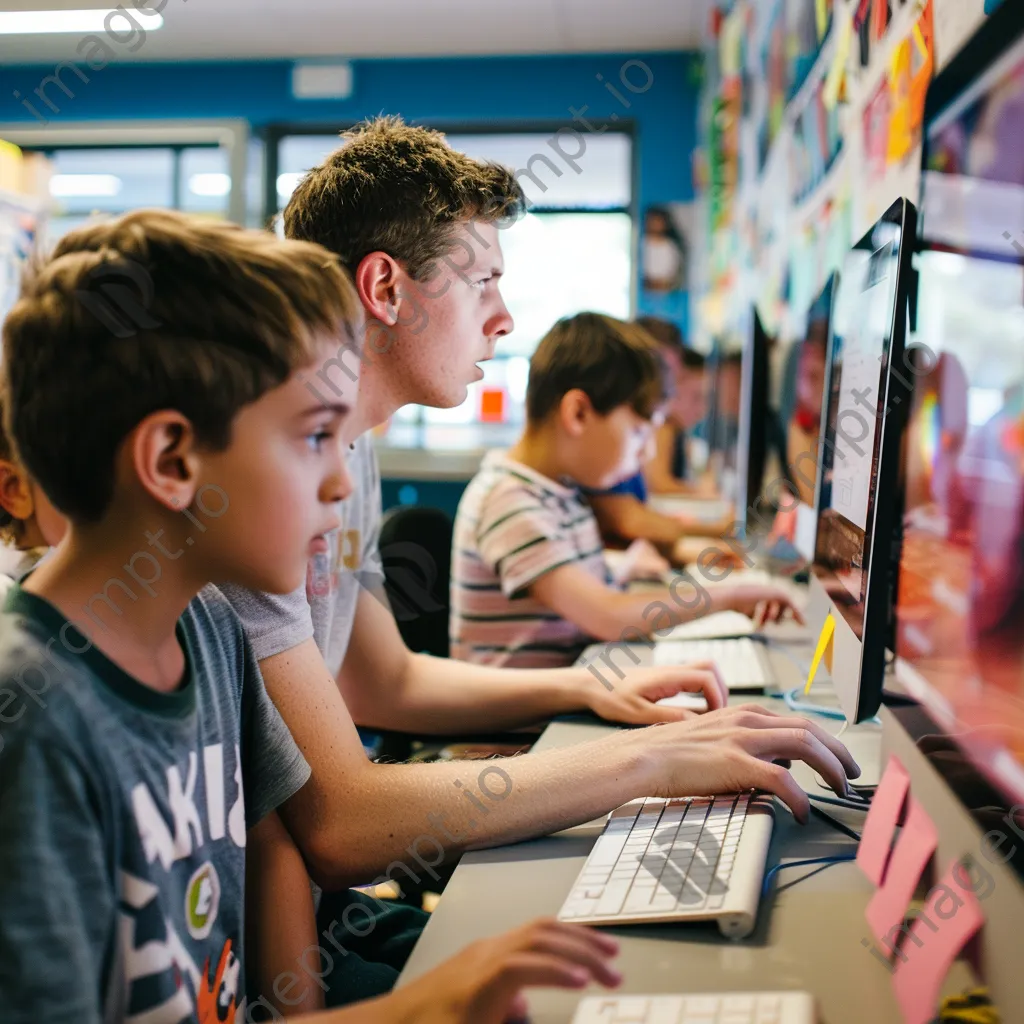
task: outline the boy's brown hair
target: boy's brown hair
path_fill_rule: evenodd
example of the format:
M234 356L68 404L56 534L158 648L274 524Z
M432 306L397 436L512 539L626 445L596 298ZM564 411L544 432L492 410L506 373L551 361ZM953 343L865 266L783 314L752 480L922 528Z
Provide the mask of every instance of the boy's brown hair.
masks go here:
M600 313L586 312L558 321L540 342L531 360L526 402L529 423L539 424L553 412L568 391L578 388L586 393L597 413L604 416L622 404L629 404L643 419L650 419L670 394L665 364L656 341L641 327Z
M382 117L362 123L341 136L343 145L304 176L283 212L286 237L316 242L338 254L351 273L366 255L381 250L401 262L414 281L430 277L437 260L451 252L458 224L473 220L502 223L518 218L525 209L525 196L512 170L497 164L475 160L449 147L440 131L405 124L400 117Z
M314 358L324 341L336 346L344 334L361 341L362 310L353 286L336 257L318 246L167 211L145 210L69 232L48 258L35 261L26 272L19 299L5 321L3 332L3 384L7 399L6 426L21 461L56 507L73 521L88 523L101 519L112 500L116 449L143 418L160 409L175 409L191 419L199 444L218 451L229 446L234 415Z

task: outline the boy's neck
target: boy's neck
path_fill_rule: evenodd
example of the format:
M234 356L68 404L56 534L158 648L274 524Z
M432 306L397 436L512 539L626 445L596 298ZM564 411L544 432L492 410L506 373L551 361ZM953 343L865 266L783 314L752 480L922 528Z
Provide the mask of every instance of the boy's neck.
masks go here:
M91 528L85 537L73 526L60 546L24 581L23 589L50 602L107 657L143 685L161 692L175 691L181 683L185 667L184 655L175 632L177 621L200 588L175 561L160 558L143 542L144 534L125 531L119 540L101 536L101 528Z
M508 450L507 456L553 481L560 483L564 478L573 476L570 468L559 451L559 446L553 429L545 425L532 425L528 424L516 444Z

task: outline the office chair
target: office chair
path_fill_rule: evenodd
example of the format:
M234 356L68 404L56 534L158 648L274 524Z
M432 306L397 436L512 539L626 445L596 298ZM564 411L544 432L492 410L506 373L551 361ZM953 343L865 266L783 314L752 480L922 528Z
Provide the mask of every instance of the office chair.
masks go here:
M449 655L450 566L453 526L451 518L441 509L415 506L400 506L387 511L382 522L379 545L385 580L386 594L404 642L411 651L445 657ZM376 759L389 761L428 760L471 757L512 755L528 749L536 737L519 734L488 734L483 736L421 737L375 730L377 734Z
M441 509L415 506L399 506L388 511L383 518L379 543L387 596L403 639L410 650L446 658L449 653L449 580L453 524L451 518Z

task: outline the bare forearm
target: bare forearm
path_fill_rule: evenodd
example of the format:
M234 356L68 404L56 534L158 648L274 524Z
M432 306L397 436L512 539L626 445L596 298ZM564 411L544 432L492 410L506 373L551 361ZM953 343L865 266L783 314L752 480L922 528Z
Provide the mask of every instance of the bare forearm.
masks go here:
M624 496L613 496L608 498L594 498L592 503L603 534L619 537L628 541L646 539L662 548L668 548L682 535L683 525L675 519L654 511L638 500Z
M339 777L331 772L318 774L284 807L288 826L301 834L314 821L319 827L302 843L312 875L322 886L333 888L384 880L425 880L436 878L435 868L464 851L517 842L588 821L645 792L644 773L634 732L623 732L585 745L497 761L417 765L376 765L365 761L361 770Z
M381 702L362 702L358 714L359 724L368 727L429 734L454 734L515 729L547 720L556 715L585 708L588 679L585 670L572 668L544 670L526 669L501 669L417 654L407 659L402 681L396 691L398 699Z
M612 595L607 607L590 625L596 639L607 642L613 642L636 637L634 631L646 635L694 620L707 614L736 608L736 588L724 584L707 589L691 574L683 576L670 588Z

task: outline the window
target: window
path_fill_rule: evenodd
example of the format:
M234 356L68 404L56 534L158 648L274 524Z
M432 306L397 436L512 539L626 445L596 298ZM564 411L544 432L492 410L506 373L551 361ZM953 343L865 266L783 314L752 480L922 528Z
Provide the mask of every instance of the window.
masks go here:
M150 207L167 208L219 217L227 217L231 183L228 151L220 146L139 146L110 146L51 148L42 149L54 168L50 186L53 206L46 223L46 241L51 244L68 231L85 223L95 215L117 215L135 209Z
M626 319L630 316L632 271L632 138L628 133L610 133L585 139L585 148L574 159L569 141L565 141L566 160L550 144L556 132L448 134L449 144L475 158L492 160L523 170L519 177L531 211L500 236L506 265L501 291L515 322L515 331L501 342L493 362L484 365L485 379L471 387L468 399L461 407L447 410L408 406L396 413L395 422L410 424L473 424L492 421L518 425L523 420L528 361L540 339L559 318L589 309ZM339 146L338 134L285 135L278 140L275 185L275 211L282 211L302 175Z

